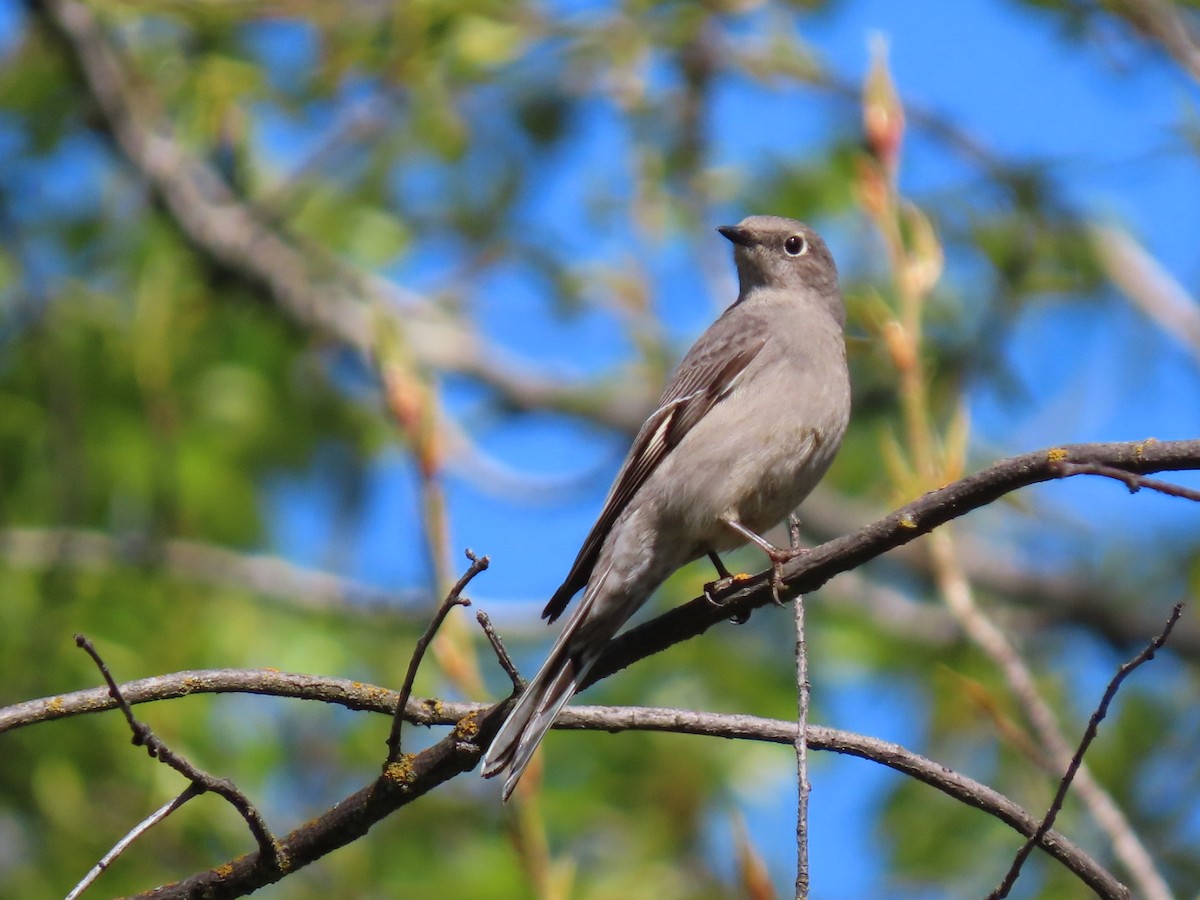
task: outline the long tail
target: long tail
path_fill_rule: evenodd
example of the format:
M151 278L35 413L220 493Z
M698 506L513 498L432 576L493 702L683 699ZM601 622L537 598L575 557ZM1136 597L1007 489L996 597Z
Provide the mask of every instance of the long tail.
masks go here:
M567 623L542 667L521 696L491 744L483 759L482 774L487 779L508 771L503 790L503 799L507 801L541 741L562 709L574 695L580 683L600 655L600 651L620 623L598 630L594 627L597 623L586 623L591 605L590 598L586 598Z

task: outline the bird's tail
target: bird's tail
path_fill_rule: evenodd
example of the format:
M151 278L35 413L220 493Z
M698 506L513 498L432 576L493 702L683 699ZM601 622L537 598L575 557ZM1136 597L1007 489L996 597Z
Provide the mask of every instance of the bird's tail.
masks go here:
M541 741L562 709L574 695L584 677L598 658L600 651L615 629L603 628L603 633L596 633L595 622L585 624L590 603L586 597L560 635L544 665L522 694L485 754L482 766L482 776L489 779L507 771L502 798L507 801Z

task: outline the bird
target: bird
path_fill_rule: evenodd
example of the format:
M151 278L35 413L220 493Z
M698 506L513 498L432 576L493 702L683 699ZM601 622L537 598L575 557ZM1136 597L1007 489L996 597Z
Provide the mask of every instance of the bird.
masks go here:
M791 514L824 475L839 448L849 421L851 398L844 333L846 315L834 261L823 239L805 223L779 216L755 215L716 230L732 243L739 285L738 297L695 342L675 370L655 408L639 430L594 523L562 585L551 597L541 616L553 624L582 589L582 599L567 620L542 667L521 694L484 755L481 774L487 779L506 773L502 796L507 801L544 736L614 635L676 569L707 555L723 581L730 577L718 554L751 542L770 558L777 589L782 563L802 550L774 546L761 535Z

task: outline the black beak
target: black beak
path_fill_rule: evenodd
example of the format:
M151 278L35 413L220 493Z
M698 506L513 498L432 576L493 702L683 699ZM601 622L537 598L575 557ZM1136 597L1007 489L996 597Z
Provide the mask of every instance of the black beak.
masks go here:
M750 230L740 226L720 226L716 230L722 235L735 244L742 246L752 246L755 242Z

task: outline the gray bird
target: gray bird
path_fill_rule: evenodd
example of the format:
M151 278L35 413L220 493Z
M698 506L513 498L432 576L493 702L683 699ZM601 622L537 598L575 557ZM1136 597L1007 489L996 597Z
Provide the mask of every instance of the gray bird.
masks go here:
M483 777L508 772L502 796L507 800L544 735L616 632L673 571L707 554L724 580L730 577L717 554L753 541L769 555L778 581L781 564L797 552L772 546L760 535L792 513L825 473L843 438L851 408L843 329L845 314L834 261L821 237L801 222L776 216L754 216L716 230L732 242L740 286L739 298L700 337L680 363L653 413L640 429L601 510L568 575L542 612L543 617L555 622L580 588L584 593L542 667L517 702L483 758Z

